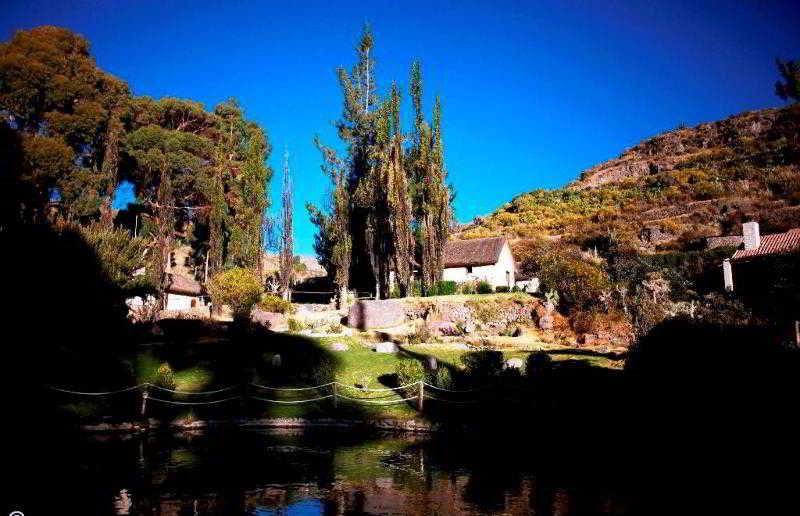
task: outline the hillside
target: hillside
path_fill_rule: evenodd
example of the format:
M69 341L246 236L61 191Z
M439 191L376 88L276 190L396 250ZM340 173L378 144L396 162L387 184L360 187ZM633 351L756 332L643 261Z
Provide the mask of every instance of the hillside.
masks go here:
M579 179L563 188L552 190L536 190L517 196L490 215L465 226L456 235L457 239L503 234L516 239L555 235L582 246L599 237L612 236L645 252L693 248L708 236L736 234L742 220L752 218L761 221L762 232L774 232L800 226L800 104L786 107L748 112L719 121L675 129L645 140L615 158L584 171Z

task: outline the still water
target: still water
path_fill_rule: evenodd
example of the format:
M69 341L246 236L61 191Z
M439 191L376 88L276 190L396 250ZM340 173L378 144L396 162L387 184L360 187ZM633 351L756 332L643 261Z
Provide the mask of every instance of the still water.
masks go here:
M83 508L83 514L154 514L177 515L212 514L303 515L336 514L625 514L630 512L628 496L598 482L578 482L571 478L538 471L524 448L532 443L504 443L500 446L457 438L404 434L363 434L345 431L231 430L223 432L167 434L155 436L101 436L83 437L71 447L69 473L59 477L72 485L70 505Z

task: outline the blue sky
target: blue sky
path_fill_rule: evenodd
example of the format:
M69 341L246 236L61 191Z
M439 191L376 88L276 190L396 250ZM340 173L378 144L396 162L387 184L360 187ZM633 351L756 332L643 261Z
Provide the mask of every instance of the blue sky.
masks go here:
M379 85L384 92L394 78L407 94L409 64L417 57L423 61L427 113L436 94L442 95L447 168L457 193L456 214L461 222L491 211L520 192L563 185L594 164L613 157L644 138L683 123L692 125L752 109L782 105L773 93L776 57L800 59L800 9L795 2L739 1L602 2L538 1L516 2L426 1L374 2L324 1L260 2L142 1L3 1L0 35L6 41L15 30L46 24L65 26L88 37L99 66L126 80L136 95L184 97L204 102L209 108L230 96L238 97L250 118L265 126L274 149L269 161L276 173L271 196L276 202L283 150L288 148L296 187L296 241L300 253L311 253L314 230L305 213L305 201L322 201L327 185L319 169L320 158L311 141L316 133L331 145L337 142L331 122L341 114L341 99L334 68L354 64L354 46L364 21L371 23L376 37Z

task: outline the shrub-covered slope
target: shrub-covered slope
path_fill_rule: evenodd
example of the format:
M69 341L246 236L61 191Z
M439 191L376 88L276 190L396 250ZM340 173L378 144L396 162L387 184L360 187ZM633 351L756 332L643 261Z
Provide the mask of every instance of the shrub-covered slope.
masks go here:
M580 242L611 233L645 250L684 248L706 236L736 233L743 218L753 218L760 221L764 232L780 231L800 224L800 104L784 108L754 111L690 128L681 127L646 140L622 153L618 158L602 163L583 172L580 179L563 188L552 190L535 190L518 196L487 217L477 219L459 232L458 237L467 238L501 234L522 238L557 234Z

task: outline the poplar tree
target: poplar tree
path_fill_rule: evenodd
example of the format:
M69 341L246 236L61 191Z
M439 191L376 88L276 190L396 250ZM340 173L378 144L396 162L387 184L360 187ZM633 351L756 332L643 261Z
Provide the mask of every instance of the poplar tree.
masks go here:
M423 295L427 295L441 277L443 269L443 249L449 235L449 224L452 216L450 191L446 183L446 172L444 164L444 148L441 126L441 106L440 97L436 97L433 113L432 127L424 120L423 107L423 83L421 65L418 61L412 64L410 78L412 103L415 114L415 120L408 162L409 174L413 181L412 192L416 232L421 266L421 286Z
M323 210L311 203L307 203L306 207L310 215L311 221L319 228L315 238L314 248L321 263L331 276L337 292L338 306L343 309L346 305L347 293L350 283L350 269L352 256L351 197L349 188L347 164L338 155L335 150L321 143L317 136L314 143L323 155L322 171L331 180L331 190L327 210Z
M289 161L289 154L287 150L284 155L283 178L281 197L281 224L280 228L281 234L279 257L280 267L280 287L284 299L290 300L290 291L293 279L294 265L293 226L293 189L290 176Z

